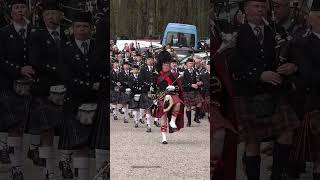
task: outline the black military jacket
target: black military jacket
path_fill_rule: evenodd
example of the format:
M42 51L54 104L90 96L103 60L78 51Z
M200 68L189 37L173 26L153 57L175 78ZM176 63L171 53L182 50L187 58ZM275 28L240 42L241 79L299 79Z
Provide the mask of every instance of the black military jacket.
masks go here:
M28 56L28 39L31 28L31 26L27 25L27 36L24 41L21 36L16 31L12 23L6 26L0 30L0 81L1 81L0 85L0 89L12 89L13 80L18 79L22 77L21 73L21 67L25 66L30 64Z
M61 51L65 46L67 38L63 30L64 29L60 29L60 43L56 44L55 40L52 37L49 32L46 28L40 28L36 29L32 29L30 36L29 57L30 61L36 72L36 80L33 86L31 91L33 95L40 96L48 96L50 87L51 86L64 84L59 74L59 67L61 59Z
M115 90L113 89L117 86L117 82L120 82L121 84L120 80L121 76L120 75L120 70L118 73L114 70L113 69L110 73L110 81L111 79L110 86L111 90Z
M150 87L151 87L155 88L156 82L156 78L157 76L155 67L152 68L152 71L149 71L149 69L147 65L145 65L145 66L141 68L139 76L139 78L141 82L141 91L142 93L146 93L150 91Z
M141 92L141 82L138 74L137 78L136 79L132 73L131 76L129 78L129 88L131 88L132 94L132 95L136 94L140 94Z
M131 74L129 69L128 71L128 75L123 69L119 74L119 80L121 84L120 90L123 92L124 92L126 88L129 88L129 82Z
M95 51L95 44L94 39L90 41L89 53L85 56L78 47L74 40L71 42L67 42L64 50L62 56L62 63L61 67L63 71L62 70L62 75L66 85L67 89L67 96L74 101L81 102L85 102L96 101L100 98L105 96L107 80L107 62L103 59L99 58L99 55ZM97 90L93 89L94 83L100 83L100 88Z
M264 39L262 44L259 43L250 25L249 24L245 24L240 26L239 30L234 54L232 58L230 63L235 85L237 95L242 96L253 96L258 94L269 93L274 91L274 86L269 83L262 82L260 79L261 74L265 71L274 71L277 69L279 62L276 62L275 55L275 50L276 42L273 33L270 28L264 25Z
M199 89L200 88L196 89L195 89L190 85L195 84L197 83L197 75L195 70L191 71L193 72L191 74L187 68L185 71L184 69L183 84L183 88L184 92L198 91Z

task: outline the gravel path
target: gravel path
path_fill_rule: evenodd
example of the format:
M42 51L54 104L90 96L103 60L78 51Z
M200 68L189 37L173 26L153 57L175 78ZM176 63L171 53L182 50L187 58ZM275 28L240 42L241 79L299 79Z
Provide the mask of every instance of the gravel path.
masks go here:
M160 129L153 125L151 133L146 133L146 125L142 125L138 128L134 128L134 123L132 118L127 125L120 118L116 121L111 119L111 179L114 180L167 180L209 180L209 157L210 151L209 124L207 118L203 120L200 125L193 123L192 127L182 129L182 131L167 137L168 143L167 145L161 144L161 136Z

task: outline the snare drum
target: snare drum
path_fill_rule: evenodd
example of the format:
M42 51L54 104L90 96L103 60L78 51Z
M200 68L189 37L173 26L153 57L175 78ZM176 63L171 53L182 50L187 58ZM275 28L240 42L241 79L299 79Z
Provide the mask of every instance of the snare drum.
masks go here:
M22 96L26 96L30 95L30 91L32 82L32 80L25 78L21 79L19 79L14 81L13 86L14 91L19 95Z
M134 97L134 101L138 102L139 100L140 102L140 98L141 94L135 94Z
M91 125L93 124L93 120L95 116L97 108L97 104L93 103L89 103L87 104L81 104L78 109L78 115L77 115L79 120L81 124L87 125Z
M57 105L62 106L64 101L64 99L66 92L66 87L65 89L64 85L59 85L55 86L51 86L50 89L50 96L48 98L50 101Z

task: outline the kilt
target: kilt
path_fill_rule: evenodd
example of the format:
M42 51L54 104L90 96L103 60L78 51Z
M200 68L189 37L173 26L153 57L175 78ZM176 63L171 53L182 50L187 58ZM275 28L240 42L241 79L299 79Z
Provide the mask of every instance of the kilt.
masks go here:
M110 90L110 102L116 104L120 103L121 97L121 93L119 92L115 92L114 90Z
M142 93L140 99L139 104L141 109L151 109L151 108L153 104L153 99L148 97L148 94L146 93Z
M30 117L26 125L26 132L33 134L39 134L41 129L42 130L53 128L59 128L61 125L63 117L63 109L62 111L63 106L58 106L54 104L46 97L33 97L31 102L30 109Z
M296 129L299 126L300 122L296 114L284 98L280 98L278 103L277 103L275 111L273 115L269 117L257 118L255 113L248 108L248 101L247 97L235 97L234 100L235 112L236 118L239 123L239 127L240 139L243 141L252 142L257 142L261 141L266 138L273 138L282 134L283 132Z
M119 101L117 101L121 104L128 104L130 100L130 95L123 93L125 92L120 92L119 97Z
M107 116L107 106L105 101L99 99L98 105L94 119L93 124L89 125L85 125L81 124L77 117L78 108L80 105L80 103L70 102L70 101L65 104L63 108L64 115L63 118L62 128L60 136L59 145L59 149L68 150L73 150L81 148L86 146L92 148L101 149L105 149L109 148L109 137L108 139L109 131L108 124L109 124Z
M147 94L148 93L142 93L140 96L140 97L139 101L135 101L134 99L134 95L131 95L129 103L129 109L151 109L153 105L153 99L149 98Z
M8 131L8 130L13 128L24 127L29 117L29 113L30 107L31 96L27 96L23 97L18 95L11 91L6 90L2 90L0 95L0 131Z
M190 92L185 92L184 95L184 105L187 107L195 106L200 103L202 103L203 99L200 93L199 92L195 92L194 91Z
M202 105L204 112L209 112L210 110L210 96L205 96L203 100L203 104Z
M155 114L155 118L160 118L165 114L164 109L164 102L163 100L159 100L157 106L157 108ZM171 95L171 96L173 100L173 104L182 103L184 102L176 95Z

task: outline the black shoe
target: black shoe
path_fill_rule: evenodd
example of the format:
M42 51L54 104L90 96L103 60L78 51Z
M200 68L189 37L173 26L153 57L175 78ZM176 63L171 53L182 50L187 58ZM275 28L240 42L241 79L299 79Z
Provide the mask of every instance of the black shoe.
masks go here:
M158 121L154 121L154 125L157 127L160 127L160 123Z
M2 162L2 164L10 164L11 162L9 155L9 149L6 145L6 147L3 148L5 149L0 150L0 162Z
M28 155L27 153L28 158L32 160L34 165L41 167L45 167L46 165L46 163L45 159L43 159L39 157L39 151L38 146L37 148L32 150L33 149L29 149L28 151Z
M62 177L65 179L73 179L73 174L70 163L72 163L68 160L63 160L65 161L59 161L59 168L62 172Z
M116 116L114 116L114 120L118 120L118 117Z
M134 118L132 113L128 113L128 114L130 118Z
M135 128L138 128L138 123L135 123Z
M119 109L120 114L124 114L125 113L121 110L123 109Z
M163 141L162 144L168 144L168 142L167 141Z
M124 119L124 123L128 123L128 120L126 119Z
M190 125L188 122L187 127L191 127L191 123Z
M139 121L141 124L145 124L145 121L141 119L139 119Z
M200 123L200 120L197 118L196 118L193 120L197 123Z
M151 127L147 127L147 131L145 132L151 132Z
M20 169L16 168L17 167L12 167L11 170L11 176L12 180L24 180L23 174Z

